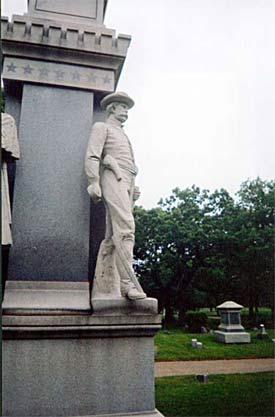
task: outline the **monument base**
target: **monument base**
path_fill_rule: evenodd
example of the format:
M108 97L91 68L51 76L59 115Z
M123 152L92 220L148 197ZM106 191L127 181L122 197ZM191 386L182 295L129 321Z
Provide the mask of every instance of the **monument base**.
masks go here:
M242 343L250 343L251 339L250 334L245 332L231 332L214 331L214 333L216 341L227 344Z
M142 301L144 308L130 309L127 301L127 314L123 314L122 304L118 315L113 307L109 313L91 314L87 307L88 283L35 283L25 282L25 293L21 283L8 283L3 306L3 417L113 417L117 416L132 417L158 417L162 415L155 409L154 388L154 335L161 328L159 315L152 312L148 305L155 305L155 301L148 299ZM35 291L43 300L40 306L36 304L28 305L27 301L35 300ZM58 292L62 301L62 309L57 308ZM74 300L66 311L65 297L70 305L70 299Z

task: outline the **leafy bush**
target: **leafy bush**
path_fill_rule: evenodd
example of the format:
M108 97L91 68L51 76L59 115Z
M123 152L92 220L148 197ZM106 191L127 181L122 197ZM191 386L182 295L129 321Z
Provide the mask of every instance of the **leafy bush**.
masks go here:
M266 328L273 328L275 327L274 318L271 312L262 312L260 313L256 313L254 317L255 318L251 318L246 314L241 314L241 322L244 328L252 328L255 326L259 327L260 324L264 324Z
M208 323L208 317L206 313L190 311L185 314L185 323L186 323L188 327L188 331L192 333L199 333L201 332L201 328L202 326L207 327Z
M208 316L208 325L210 329L216 330L220 324L221 322L221 321L219 316L215 317L216 316Z

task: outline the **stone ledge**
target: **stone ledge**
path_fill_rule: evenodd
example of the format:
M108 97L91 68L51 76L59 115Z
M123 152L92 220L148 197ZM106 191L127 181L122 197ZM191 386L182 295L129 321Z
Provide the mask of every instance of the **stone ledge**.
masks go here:
M2 308L4 317L23 316L21 323L24 325L27 316L35 316L35 320L31 318L28 325L33 325L33 321L37 324L38 317L42 317L38 325L44 324L46 316L63 316L63 319L55 318L55 324L62 325L70 325L72 318L66 316L74 317L74 322L78 325L96 325L96 321L102 323L102 316L107 324L113 324L117 323L117 317L125 317L120 323L127 324L130 316L131 323L144 323L144 317L149 317L149 323L152 317L158 317L158 304L156 299L150 298L132 301L125 298L111 299L97 299L92 301L92 309L90 304L89 287L89 282L25 281L12 281L7 281ZM52 319L50 319L51 324L52 326ZM160 319L156 322L159 323Z
M33 314L25 315L21 314L15 315L16 314L9 315L4 312L2 319L3 326L12 327L25 327L61 326L74 326L78 327L89 326L99 326L103 323L106 325L122 325L151 324L159 325L161 322L161 317L159 314L151 315L134 314L124 315L97 315L88 313L76 314L74 312L70 314L62 314L61 312L58 314L53 314L49 311L45 314L38 314L33 310Z
M73 417L164 417L156 408L155 411L149 412L140 412L142 413L136 412L131 413L109 414L92 415L80 416L70 416Z
M13 315L26 315L49 314L53 315L58 314L76 314L91 313L91 309L89 297L89 286L88 282L50 282L28 281L7 281L2 308L3 314Z

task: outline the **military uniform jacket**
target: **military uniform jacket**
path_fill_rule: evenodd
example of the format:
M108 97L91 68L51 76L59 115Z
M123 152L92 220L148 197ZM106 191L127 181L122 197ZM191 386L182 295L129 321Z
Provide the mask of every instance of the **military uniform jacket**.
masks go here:
M89 178L93 178L94 174L92 169L88 169L92 167L89 161L101 161L108 155L109 155L116 160L120 168L124 169L136 175L137 171L134 158L133 150L129 139L122 128L111 122L98 122L93 125L86 155L86 170Z

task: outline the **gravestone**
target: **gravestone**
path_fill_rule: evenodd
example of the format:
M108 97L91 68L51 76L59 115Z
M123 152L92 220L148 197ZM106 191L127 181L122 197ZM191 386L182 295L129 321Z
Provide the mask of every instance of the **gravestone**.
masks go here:
M267 339L268 337L268 335L265 328L264 324L260 324L260 330L257 335L257 339Z
M5 417L30 417L131 416L157 417L161 414L155 409L154 388L154 348L153 337L160 327L161 320L157 308L157 299L111 301L94 311L91 305L90 292L98 248L104 234L104 206L90 203L84 169L84 157L92 125L104 118L99 103L106 94L114 92L125 60L130 41L127 35L116 35L114 30L106 28L103 21L108 0L42 0L29 0L29 11L23 16L13 16L12 21L2 18L3 77L6 97L6 112L12 115L16 121L22 158L10 172L13 225L13 245L10 252L7 284L3 304L3 413Z
M221 323L218 328L214 333L215 339L219 342L227 344L240 343L250 343L250 334L246 332L244 328L241 324L240 310L244 307L232 301L228 301L218 306L217 305L217 310L221 317Z

